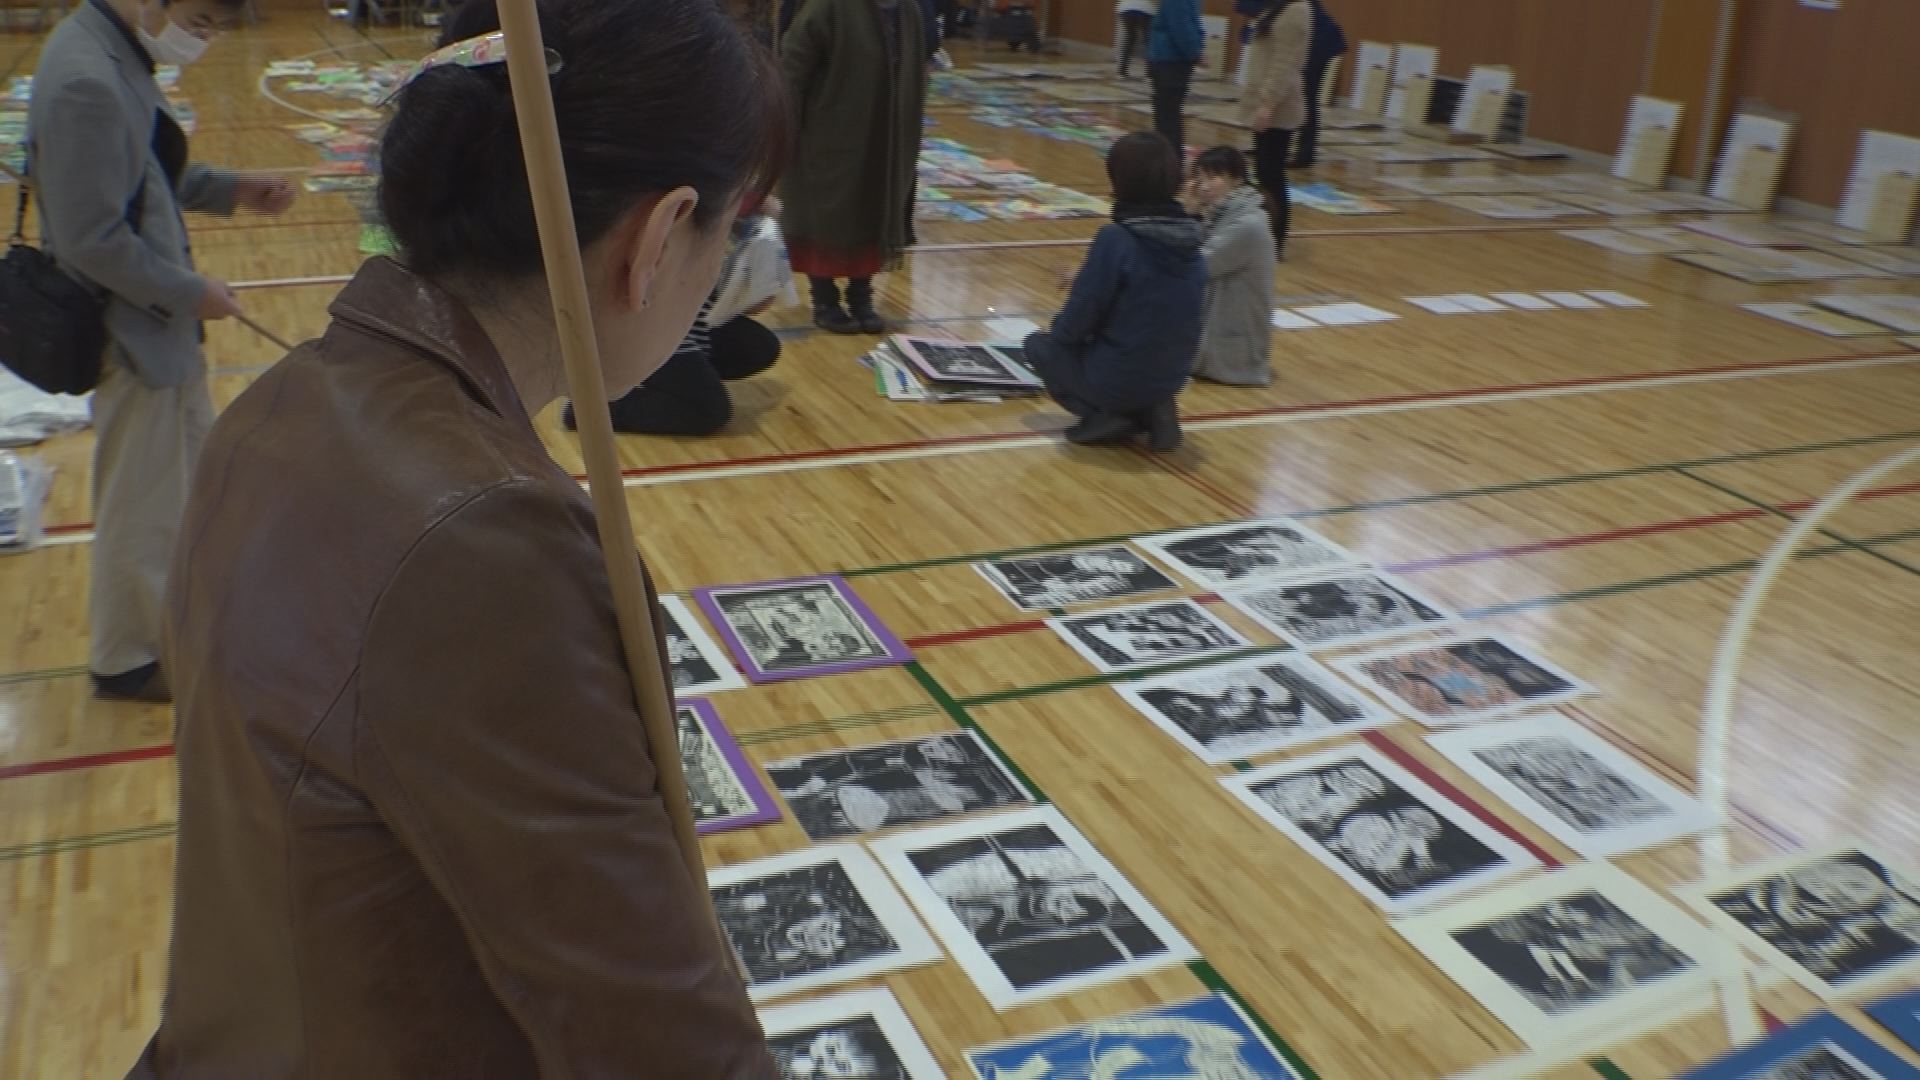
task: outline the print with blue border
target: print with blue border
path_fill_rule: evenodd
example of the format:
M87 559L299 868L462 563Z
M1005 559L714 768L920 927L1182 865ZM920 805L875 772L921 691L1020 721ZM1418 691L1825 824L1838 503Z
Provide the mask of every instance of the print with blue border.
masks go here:
M1770 1035L1760 1041L1685 1074L1680 1080L1750 1080L1769 1077L1788 1062L1816 1052L1824 1045L1827 1054L1841 1055L1872 1071L1863 1075L1886 1080L1920 1080L1920 1070L1908 1065L1884 1047L1830 1013L1822 1013ZM1805 1075L1788 1070L1777 1075Z
M1301 1079L1232 1002L1218 993L1195 1000L1087 1023L1069 1029L968 1052L968 1060L981 1080L1286 1080Z

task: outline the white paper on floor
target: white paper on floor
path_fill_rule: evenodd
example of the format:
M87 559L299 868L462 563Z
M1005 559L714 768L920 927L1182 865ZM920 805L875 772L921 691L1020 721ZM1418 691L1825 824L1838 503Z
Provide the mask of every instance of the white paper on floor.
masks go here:
M46 394L4 368L0 368L0 446L17 446L37 443L53 435L86 428L91 424L90 397Z

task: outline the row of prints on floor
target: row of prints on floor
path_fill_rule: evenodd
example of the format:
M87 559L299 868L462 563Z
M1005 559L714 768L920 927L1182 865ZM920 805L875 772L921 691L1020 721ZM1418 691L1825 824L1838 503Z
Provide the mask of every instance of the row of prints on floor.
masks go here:
M1048 618L1047 625L1100 672L1116 677L1119 696L1200 759L1216 766L1381 727L1407 717L1435 730L1429 745L1549 835L1592 862L1570 869L1460 805L1362 741L1220 778L1228 793L1375 904L1404 936L1529 1044L1538 1048L1605 1029L1619 1036L1710 1001L1712 986L1744 967L1736 941L1828 999L1854 998L1920 972L1920 887L1859 845L1795 856L1676 892L1711 928L1603 861L1719 826L1716 814L1562 712L1537 711L1593 693L1580 679L1498 636L1433 637L1456 623L1439 605L1295 522L1275 520L1206 527L1093 548L983 561L977 571L1022 612L1131 599L1135 603ZM1004 1009L1195 958L1190 945L1059 812L1043 804L973 731L773 762L766 771L808 835L826 846L715 872L716 904L762 1000L935 960L941 954L911 915L915 908L992 1004ZM909 654L838 577L699 590L695 596L751 680L770 681L905 662ZM705 813L745 824L778 814L708 706L688 705L689 774ZM704 694L741 684L725 655L676 598L666 605L680 690ZM1278 653L1244 636L1199 601L1228 603L1293 647ZM1364 655L1316 656L1424 632L1428 639ZM909 824L921 829L868 841L876 860L852 840ZM1137 601L1184 587L1173 575L1211 594Z

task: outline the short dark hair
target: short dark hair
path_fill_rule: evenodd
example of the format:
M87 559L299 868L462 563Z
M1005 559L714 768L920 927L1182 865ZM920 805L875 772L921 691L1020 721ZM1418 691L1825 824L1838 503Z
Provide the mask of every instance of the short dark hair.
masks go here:
M1245 184L1249 180L1249 166L1245 155L1238 149L1226 146L1219 146L1204 151L1195 158L1194 169L1198 173L1229 178Z
M1182 183L1181 166L1173 147L1163 136L1152 132L1140 132L1124 136L1115 142L1107 156L1106 167L1116 203L1145 203L1168 202L1175 200Z
M562 64L551 80L554 104L579 242L591 245L645 197L687 185L699 194L695 222L708 224L751 185L771 186L786 148L786 101L782 82L766 48L751 42L713 0L541 0L538 12L543 38ZM538 274L543 263L505 64L474 68L451 64L427 70L403 90L382 140L379 208L407 265L428 277L454 272L478 277L513 278ZM468 0L443 22L441 45L489 34L501 28L495 0Z

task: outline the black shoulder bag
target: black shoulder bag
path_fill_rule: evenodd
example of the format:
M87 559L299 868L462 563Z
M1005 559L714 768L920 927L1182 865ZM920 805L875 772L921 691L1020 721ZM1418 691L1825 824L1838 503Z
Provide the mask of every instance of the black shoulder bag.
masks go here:
M16 221L5 256L0 259L0 362L30 384L46 392L79 395L93 390L99 381L107 344L104 297L59 268L55 259L25 242L25 221L30 199L29 184L21 178ZM128 224L137 234L143 214L144 177L125 213Z

